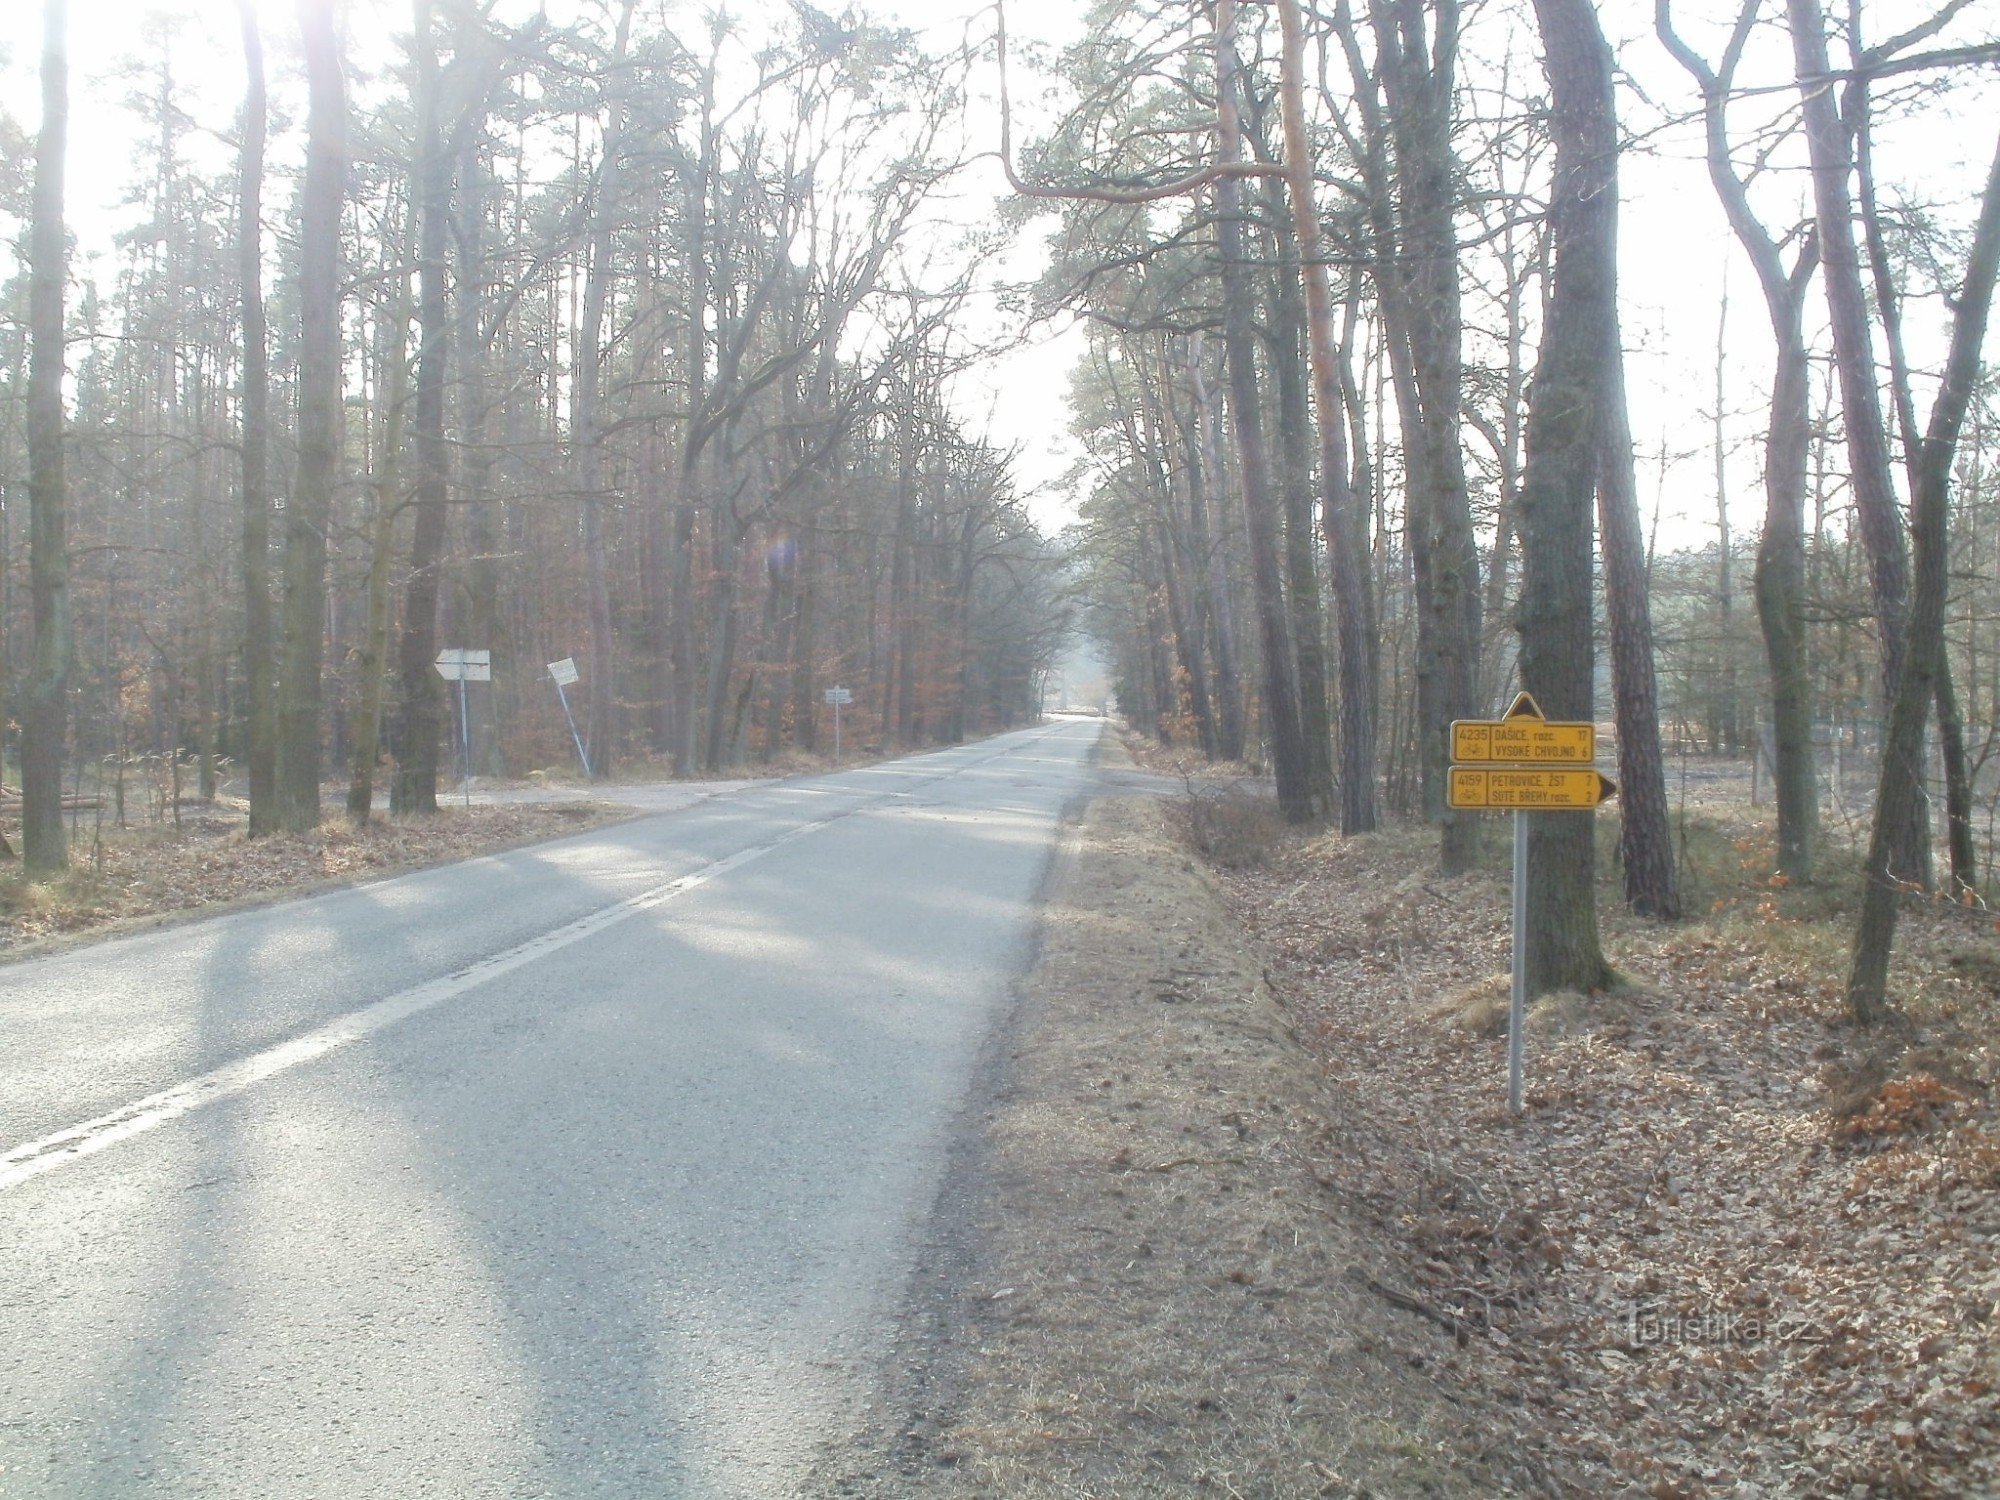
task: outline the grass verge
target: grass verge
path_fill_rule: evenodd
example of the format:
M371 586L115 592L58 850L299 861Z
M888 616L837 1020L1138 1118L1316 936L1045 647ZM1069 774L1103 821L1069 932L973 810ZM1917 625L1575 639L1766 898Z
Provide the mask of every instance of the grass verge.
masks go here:
M876 1453L842 1460L824 1493L889 1497L1087 1497L1489 1495L1541 1483L1538 1469L1503 1450L1504 1422L1478 1397L1442 1388L1433 1378L1430 1328L1408 1328L1392 1253L1333 1201L1315 1159L1326 1129L1324 1079L1298 1043L1213 879L1180 845L1159 799L1100 799L1081 826L1075 860L1049 900L1004 1087L987 1120L968 1237L973 1260L947 1293L942 1347Z

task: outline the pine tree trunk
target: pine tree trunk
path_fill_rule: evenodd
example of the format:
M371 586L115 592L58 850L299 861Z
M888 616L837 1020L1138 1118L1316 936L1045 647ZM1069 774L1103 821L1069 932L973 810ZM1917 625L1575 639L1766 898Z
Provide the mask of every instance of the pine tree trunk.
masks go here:
M1282 584L1278 517L1265 450L1255 368L1254 313L1247 278L1241 187L1236 179L1223 175L1214 185L1223 305L1225 363L1231 423L1237 439L1237 456L1263 662L1264 702L1279 809L1286 822L1309 821L1314 814L1297 693L1297 668ZM1216 12L1215 48L1220 161L1226 164L1242 160L1234 0L1219 0Z
M298 292L301 321L298 369L298 460L293 495L285 513L284 593L278 702L277 825L289 831L308 831L318 825L327 533L340 460L340 235L346 161L344 91L331 0L300 0L300 20L309 92L306 174L301 196Z
M1348 469L1346 434L1347 415L1332 325L1332 296L1326 272L1304 109L1303 23L1297 0L1280 0L1283 52L1281 112L1285 142L1286 185L1305 301L1305 333L1318 421L1322 521L1335 603L1339 663L1340 799L1342 832L1349 834L1373 831L1377 824L1375 773L1378 682L1372 640L1365 541Z
M669 659L672 697L670 713L671 761L674 776L692 776L697 770L697 712L696 641L694 629L695 589L692 564L695 541L696 507L685 498L675 509L670 576Z
M36 145L32 212L29 230L30 300L30 357L27 434L30 475L30 578L33 662L21 695L22 853L27 874L38 879L60 874L70 865L61 802L72 650L67 539L64 394L67 257L64 187L68 122L67 0L45 0L41 81L43 117Z
M626 110L622 97L614 93L603 140L603 153L588 235L588 259L576 383L574 428L582 503L592 678L586 738L593 777L601 781L610 775L616 726L617 678L608 578L609 565L603 511L609 482L601 426L602 383L606 358L604 324L612 277L612 229L621 193ZM625 0L620 8L613 53L613 66L623 68L636 0Z
M1244 695L1239 668L1234 603L1231 596L1223 530L1210 524L1210 496L1220 494L1224 481L1213 409L1202 368L1199 334L1190 349L1189 368L1196 410L1194 424L1185 437L1188 447L1190 548L1197 559L1207 598L1207 616L1213 635L1218 755L1226 762L1241 762L1245 753Z
M237 249L242 327L241 491L241 569L244 604L244 653L249 831L253 837L270 831L275 824L274 792L276 752L272 605L270 584L269 401L268 333L263 288L262 195L268 116L264 62L254 0L240 0L247 80L240 164Z
M448 714L445 682L434 667L447 526L449 456L445 445L444 406L450 340L445 267L449 219L452 163L442 140L438 75L430 0L417 0L415 20L419 67L419 156L411 185L416 217L418 346L411 427L415 461L414 517L398 659L401 717L392 805L399 814L435 814L438 810L438 786ZM490 648L489 642L461 642L474 649Z
M1311 417L1306 390L1307 304L1301 289L1301 266L1295 227L1287 216L1284 184L1267 178L1267 209L1274 222L1281 264L1269 278L1272 291L1267 348L1277 390L1279 449L1282 461L1285 528L1285 571L1297 661L1301 728L1307 760L1307 778L1317 818L1332 817L1335 803L1331 721L1326 689L1325 632L1315 547Z
M1477 677L1483 603L1460 433L1463 394L1461 302L1455 212L1458 174L1451 139L1458 18L1454 8L1440 8L1427 46L1422 0L1396 0L1374 12L1388 130L1393 142L1398 205L1386 252L1383 305L1392 345L1400 355L1397 381L1414 544L1419 542L1420 703L1426 812L1440 822L1440 864L1447 874L1468 869L1477 854L1478 817L1449 810L1443 797L1451 720L1475 715L1480 707Z

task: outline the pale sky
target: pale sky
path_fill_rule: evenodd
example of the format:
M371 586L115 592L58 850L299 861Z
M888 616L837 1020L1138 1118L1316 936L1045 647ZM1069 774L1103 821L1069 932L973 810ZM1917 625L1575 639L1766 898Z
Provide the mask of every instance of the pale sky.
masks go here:
M1660 503L1662 544L1700 545L1714 537L1711 432L1717 312L1726 274L1730 297L1729 430L1733 522L1740 534L1753 534L1762 511L1754 440L1769 362L1768 326L1747 264L1734 249L1698 158L1698 134L1685 127L1655 129L1664 112L1691 106L1691 86L1651 36L1652 0L1609 0L1603 11L1626 74L1620 120L1645 138L1623 165L1623 302L1635 438L1641 451L1641 503ZM118 57L148 44L146 17L167 8L183 17L170 34L197 125L225 131L233 121L242 85L231 0L71 0L74 140L69 188L71 212L87 258L107 254L120 199L142 155L116 73ZM1045 526L1061 525L1072 501L1055 486L1076 455L1063 396L1083 342L1073 326L1045 332L965 381L957 396L967 426L1021 452L1016 473ZM1992 150L1997 97L1990 73L1956 101L1880 125L1882 175L1939 198L1947 220L1965 223ZM40 6L31 0L7 0L0 8L0 104L31 129L39 114L35 76ZM871 0L870 15L914 28L939 48L991 28L989 7L970 0ZM1080 34L1081 0L1009 0L1010 32L1022 43L1064 44ZM348 0L348 22L356 64L366 69L406 20L407 0ZM291 0L261 0L276 88L284 91L295 68ZM1032 231L999 271L1006 280L1028 279L1042 263L1041 239ZM1701 15L1735 8L1732 0L1677 0L1689 39L1704 44ZM1914 353L1934 348L1940 310L1933 304L1909 309ZM1946 41L1992 29L2000 0L1979 0ZM1746 70L1746 82L1781 82L1786 61L1780 33L1766 42L1769 68ZM1772 218L1791 223L1799 209L1776 210L1781 199L1803 204L1804 181L1796 173L1771 190ZM996 166L987 161L964 190L972 202L1005 190ZM1016 59L1016 106L1030 105L1039 84L1027 55ZM971 124L972 135L998 137L989 97ZM733 8L741 15L783 14L777 0L746 0ZM1875 0L1875 14L1906 22L1909 0ZM1500 25L1510 8L1489 4L1480 25ZM997 312L981 335L1002 330ZM111 266L98 259L101 283ZM1743 106L1746 122L1760 105Z

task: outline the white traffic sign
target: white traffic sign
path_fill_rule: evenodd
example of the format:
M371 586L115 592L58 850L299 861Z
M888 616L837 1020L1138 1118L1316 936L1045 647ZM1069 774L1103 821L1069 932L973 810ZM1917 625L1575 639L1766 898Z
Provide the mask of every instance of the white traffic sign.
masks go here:
M476 650L451 648L439 651L434 663L436 669L446 681L491 681L491 654L489 650Z
M547 670L552 679L560 686L572 685L579 680L579 673L572 657L563 659L548 664Z
M824 700L829 705L844 705L853 702L852 691L841 686L825 689Z

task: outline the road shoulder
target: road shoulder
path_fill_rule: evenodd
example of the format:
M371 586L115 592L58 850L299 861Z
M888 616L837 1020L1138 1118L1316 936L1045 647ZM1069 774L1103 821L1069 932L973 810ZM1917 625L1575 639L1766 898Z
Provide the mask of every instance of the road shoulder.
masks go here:
M830 1464L822 1492L846 1496L1300 1495L1492 1493L1518 1479L1490 1467L1474 1414L1431 1381L1408 1342L1408 1320L1378 1297L1389 1264L1315 1179L1310 1145L1325 1133L1324 1087L1263 978L1263 960L1228 914L1219 889L1178 844L1158 798L1106 797L1086 810L1043 909L1038 948L989 1101L977 1112L929 1241L880 1423L867 1448Z

